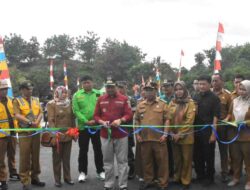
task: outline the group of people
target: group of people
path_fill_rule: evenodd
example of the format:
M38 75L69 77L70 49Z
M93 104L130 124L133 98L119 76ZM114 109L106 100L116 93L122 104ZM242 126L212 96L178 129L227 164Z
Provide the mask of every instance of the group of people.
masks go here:
M214 74L211 76L201 76L193 82L194 89L190 94L184 81L175 82L171 80L165 81L161 87L162 94L159 94L157 83L150 81L140 88L140 93L133 97L127 96L127 84L123 81L116 82L109 76L105 84L106 91L104 94L93 88L94 84L92 76L83 76L80 81L82 86L73 96L71 100L67 89L63 86L59 86L55 89L53 99L47 103L48 127L62 129L58 132L50 132L51 140L54 178L56 187L62 187L62 181L61 166L63 170L63 181L70 185L74 185L70 171L70 154L73 140L78 141L79 147L78 165L79 175L78 180L81 184L86 181L88 176L88 152L90 139L93 146L97 178L104 181L104 190L111 190L115 188L117 177L119 190L128 190L128 179L132 179L136 175L140 181L138 189L143 190L155 186L161 190L167 190L170 184L179 185L182 190L190 189L191 183L199 183L205 186L213 185L215 170L215 148L216 140L219 146L221 165L221 181L227 183L228 187L236 186L239 182L243 169L247 172L245 190L250 190L250 81L239 75L234 78L235 90L231 93L224 88L224 82L221 74ZM0 133L0 190L8 190L7 179L7 171L5 161L6 153L8 156L11 180L20 180L23 185L23 190L30 190L32 185L43 187L45 183L39 180L40 168L40 132L24 130L28 128L40 128L43 112L40 105L39 98L32 96L33 84L28 81L21 84L19 88L21 95L13 99L7 96L8 84L6 80L0 80L0 129L11 129ZM15 152L17 131L20 151L19 162L19 175L15 168ZM69 135L66 131L77 126L80 130L78 137ZM193 165L197 177L192 180L192 169ZM136 143L135 154L132 150ZM115 165L115 158L117 163L117 173ZM15 128L23 130L10 130Z

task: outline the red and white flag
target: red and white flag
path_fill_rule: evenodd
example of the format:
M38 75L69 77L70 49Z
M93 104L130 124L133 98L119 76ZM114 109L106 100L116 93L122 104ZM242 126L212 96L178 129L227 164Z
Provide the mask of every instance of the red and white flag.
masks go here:
M51 58L50 63L50 89L53 90L54 82L53 69L53 61Z
M181 75L182 61L182 59L184 55L184 52L185 51L181 50L181 55L180 60L178 73L177 78L178 81L180 81Z
M64 63L64 68L63 66L64 70L64 81L65 87L68 91L68 83L67 70L67 66L65 62Z
M142 80L141 84L144 88L145 84L145 81L143 75L142 76Z
M221 55L222 45L224 30L223 25L220 23L219 23L217 36L216 45L216 54L214 64L214 73L218 73L221 69L221 62L222 58Z
M78 90L80 87L80 79L81 78L77 77L77 84Z

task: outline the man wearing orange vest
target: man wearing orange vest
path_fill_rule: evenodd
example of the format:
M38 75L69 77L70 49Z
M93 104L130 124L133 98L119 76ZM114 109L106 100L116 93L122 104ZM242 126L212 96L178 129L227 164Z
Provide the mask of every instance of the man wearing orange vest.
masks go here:
M7 96L8 87L8 83L7 80L0 80L0 130L3 129L7 129L14 128L16 123L15 119L14 118L14 113L13 108L12 99ZM7 171L5 161L5 157L7 153L8 145L9 142L11 137L9 137L10 133L10 131L1 131L0 134L0 189L3 190L7 190L8 188L6 181L7 181Z
M23 190L30 190L31 188L30 184L41 187L45 187L45 183L40 181L38 177L40 173L40 163L39 159L40 155L40 134L35 134L35 131L19 131L20 137L19 141L20 155L20 160L19 169L21 181L23 185ZM42 118L42 109L40 105L39 98L32 96L33 86L31 82L27 81L22 83L19 87L20 93L21 91L21 96L14 99L13 103L15 116L18 121L18 128L40 128L40 122Z

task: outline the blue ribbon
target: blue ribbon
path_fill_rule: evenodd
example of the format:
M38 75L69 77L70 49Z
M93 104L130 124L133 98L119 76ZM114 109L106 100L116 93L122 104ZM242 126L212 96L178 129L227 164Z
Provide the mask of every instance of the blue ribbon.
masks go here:
M217 141L218 141L223 144L230 144L236 141L238 138L240 134L241 129L246 127L246 124L244 123L239 123L239 125L237 129L237 133L235 137L229 141L224 141L220 140L219 136L216 130L213 125L210 126L212 129L216 137Z
M95 130L92 129L88 126L85 127L88 129L88 133L92 135L94 135L101 129L99 128L98 128Z

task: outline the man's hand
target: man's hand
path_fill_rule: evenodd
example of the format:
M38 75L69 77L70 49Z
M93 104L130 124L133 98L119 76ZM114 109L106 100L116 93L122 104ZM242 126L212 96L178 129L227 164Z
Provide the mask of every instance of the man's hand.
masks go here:
M110 124L115 127L119 127L121 124L121 119L116 119L118 120L115 120Z
M180 140L180 135L178 134L173 134L173 138L174 142L178 142L179 138Z
M141 136L137 134L136 137L136 138L138 142L142 142L142 140Z
M87 121L85 124L89 126L92 126L96 124L94 120L89 120L91 121Z
M105 128L109 128L109 121L105 121L101 120L100 122L99 120L99 124L105 127Z
M50 143L51 143L52 146L56 146L56 138L54 138L56 137L52 138Z
M162 135L160 138L159 142L162 143L166 142L167 138L167 136L166 135Z
M36 121L34 122L32 122L32 127L37 128L39 125L40 124Z
M209 143L215 143L216 139L216 137L214 133L212 133L209 140Z

